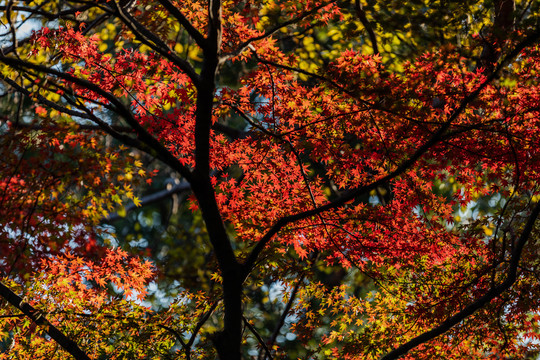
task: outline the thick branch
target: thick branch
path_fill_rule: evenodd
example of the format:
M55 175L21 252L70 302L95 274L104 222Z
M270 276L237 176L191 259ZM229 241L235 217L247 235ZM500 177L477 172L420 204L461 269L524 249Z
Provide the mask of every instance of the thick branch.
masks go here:
M62 129L57 126L44 126L37 124L14 123L10 126L17 129L24 129L41 131L56 130L56 131ZM104 131L102 127L96 125L82 124L78 124L76 128L77 130L86 131L94 131L103 133ZM120 133L133 133L133 129L128 127L123 126L109 125L113 130ZM4 116L0 116L0 120L5 121L10 120Z
M195 169L193 174L195 179L192 183L193 189L198 201L209 232L211 242L216 251L216 255L222 271L230 271L237 266L232 248L226 232L216 200L214 190L210 180L210 138L212 123L216 73L218 66L219 47L221 35L220 2L217 0L209 1L208 9L210 20L207 40L203 49L204 60L199 82L197 86L197 95L195 119Z
M213 335L213 343L221 360L241 360L242 324L242 283L240 273L240 267L237 261L219 209L210 176L210 142L216 81L216 75L219 64L219 57L221 42L221 0L209 0L208 5L208 11L209 23L205 45L203 49L204 60L197 89L197 96L195 120L195 168L193 175L192 189L197 199L219 266L222 277L224 314L223 330Z
M46 319L43 314L42 314L33 307L27 303L19 296L12 291L0 281L0 296L7 300L10 304L18 309L22 312L38 325L43 325L46 329L46 333L65 350L78 360L90 360L90 358L79 348L77 344L66 336Z
M484 41L485 41L483 49L480 58L480 65L489 70L493 68L495 63L497 62L500 56L500 48L501 44L513 30L514 20L514 9L515 7L514 0L495 0L493 4L495 18L491 32Z

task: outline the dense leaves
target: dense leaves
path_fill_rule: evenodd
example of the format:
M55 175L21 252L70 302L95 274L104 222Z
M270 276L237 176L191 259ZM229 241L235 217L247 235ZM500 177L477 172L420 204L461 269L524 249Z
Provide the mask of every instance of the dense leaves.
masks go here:
M0 268L2 279L0 311L1 358L63 359L70 354L77 358L142 359L338 358L342 359L525 358L538 354L539 288L538 234L540 157L539 130L540 34L537 3L506 0L467 2L445 6L436 2L213 1L138 1L7 3L3 5L8 30L3 36L0 73L5 100L0 140L0 182L1 192ZM36 28L25 38L20 31L24 26Z

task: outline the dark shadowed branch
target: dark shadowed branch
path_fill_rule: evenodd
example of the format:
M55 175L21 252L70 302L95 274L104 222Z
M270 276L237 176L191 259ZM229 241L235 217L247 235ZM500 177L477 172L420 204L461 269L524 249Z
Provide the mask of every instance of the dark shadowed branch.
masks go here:
M375 54L379 54L379 51L377 43L377 39L374 31L371 25L366 16L366 14L364 10L360 0L355 0L355 8L357 15L365 28L372 44L373 52Z
M465 319L470 316L509 289L517 281L517 272L523 248L529 239L534 226L535 222L540 214L540 203L537 203L530 216L516 244L511 256L508 272L506 279L498 285L493 287L485 294L443 322L438 326L416 337L404 344L400 346L381 358L381 360L394 360L405 354L416 347L433 339L438 336L443 334Z
M64 349L72 355L76 360L90 360L86 353L81 350L75 342L66 336L57 328L49 322L43 314L30 305L1 282L0 283L0 296L2 297L13 306L20 310L34 322L38 325L45 327L46 333Z
M203 48L205 39L203 35L194 27L180 10L173 4L168 0L158 0L163 7L168 10L171 15L173 15L184 28L197 44Z
M28 70L32 70L51 75L83 87L106 99L111 104L110 109L120 115L136 133L137 139L115 132L110 125L101 120L85 107L79 109L86 112L87 116L105 131L126 145L135 147L156 157L181 174L186 180L190 181L191 177L191 173L188 168L181 164L177 158L173 155L136 120L131 112L117 97L102 89L99 85L58 70L35 64L15 58L0 55L0 62L1 62L23 72Z
M165 199L166 199L175 194L181 193L190 189L190 185L186 182L174 185L169 189L165 189L143 197L139 199L141 204L138 206L132 203L124 207L126 213L136 209L136 208L145 206L156 203ZM104 222L109 223L120 219L124 217L117 213L113 213L108 215L103 221Z

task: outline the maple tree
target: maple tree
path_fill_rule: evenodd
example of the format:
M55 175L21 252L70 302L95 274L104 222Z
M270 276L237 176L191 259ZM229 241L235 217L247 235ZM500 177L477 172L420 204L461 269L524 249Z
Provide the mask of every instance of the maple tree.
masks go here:
M532 1L487 0L448 4L417 0L404 2L360 1L219 0L35 1L4 1L0 78L3 93L0 146L0 272L0 358L64 359L69 354L77 359L336 358L351 359L532 358L540 352L538 325L540 320L539 199L540 145L538 141L540 52L539 3Z

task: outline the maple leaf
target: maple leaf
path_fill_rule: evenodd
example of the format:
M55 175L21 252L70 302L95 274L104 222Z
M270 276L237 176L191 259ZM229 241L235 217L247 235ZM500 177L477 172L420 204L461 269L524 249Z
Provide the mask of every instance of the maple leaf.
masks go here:
M41 106L37 106L35 110L36 114L37 114L41 116L46 116L47 114L47 109L45 109L45 108Z
M55 357L126 359L176 357L240 359L243 353L260 358L297 357L390 359L531 357L540 352L540 345L522 339L537 339L539 269L536 219L540 211L538 185L540 172L539 115L540 34L531 27L540 9L538 2L455 3L440 7L412 2L337 3L316 0L228 1L194 1L87 2L81 6L30 3L11 7L0 56L4 112L0 150L0 268L9 287L0 288L0 341L10 344L8 357L44 359ZM25 312L9 291L27 295L31 307L46 313L48 328L40 328L34 312ZM26 41L16 38L29 18L40 27Z

